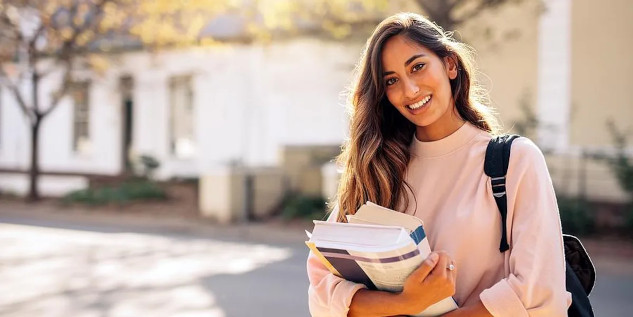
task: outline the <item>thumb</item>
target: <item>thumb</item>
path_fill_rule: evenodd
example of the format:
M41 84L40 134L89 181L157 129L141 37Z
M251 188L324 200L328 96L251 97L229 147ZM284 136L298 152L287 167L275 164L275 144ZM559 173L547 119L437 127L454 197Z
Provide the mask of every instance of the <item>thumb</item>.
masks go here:
M419 268L415 270L415 271L411 274L414 275L416 280L421 281L423 281L429 274L436 265L439 259L439 255L437 253L433 252L422 262L422 263Z

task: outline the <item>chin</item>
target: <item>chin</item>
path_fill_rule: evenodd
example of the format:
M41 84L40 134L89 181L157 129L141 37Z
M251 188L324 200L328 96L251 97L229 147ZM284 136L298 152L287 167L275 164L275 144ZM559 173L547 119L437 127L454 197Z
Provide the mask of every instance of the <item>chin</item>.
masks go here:
M409 120L417 127L427 127L431 125L434 121L426 120L412 120L414 121Z

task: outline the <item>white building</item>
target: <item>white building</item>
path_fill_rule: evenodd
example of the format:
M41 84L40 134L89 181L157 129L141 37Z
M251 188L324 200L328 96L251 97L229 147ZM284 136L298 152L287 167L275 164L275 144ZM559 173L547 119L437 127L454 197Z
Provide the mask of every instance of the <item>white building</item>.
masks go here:
M343 140L347 126L344 108L345 90L350 81L354 65L361 49L360 43L348 45L314 39L297 39L269 45L236 45L155 53L131 52L115 56L105 74L87 73L79 80L74 93L67 97L42 123L40 145L40 167L43 172L65 172L116 175L124 171L126 154L135 157L145 154L156 158L162 163L156 175L162 179L174 177L194 177L221 166L240 164L251 166L267 166L279 164L278 151L283 145L339 145ZM28 170L30 154L30 132L27 121L7 89L0 91L0 170ZM86 185L86 177L43 176L39 185L43 195L58 195ZM24 194L27 189L27 174L4 173L0 178L0 191ZM42 82L41 96L44 106L53 88L51 78Z

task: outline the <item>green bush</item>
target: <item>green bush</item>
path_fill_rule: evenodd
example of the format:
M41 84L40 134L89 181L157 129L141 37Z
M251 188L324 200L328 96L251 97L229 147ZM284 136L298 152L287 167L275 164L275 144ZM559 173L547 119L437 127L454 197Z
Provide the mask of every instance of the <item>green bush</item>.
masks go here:
M82 203L92 205L100 205L112 203L120 204L133 201L156 199L160 200L167 198L166 191L155 183L145 180L134 180L124 182L118 185L84 189L72 192L64 196L63 201L67 203Z
M311 196L299 194L291 194L284 200L281 213L282 217L287 220L299 218L304 219L322 219L325 213L326 201L323 197L317 196Z
M615 156L602 155L601 158L606 160L614 176L617 180L620 187L629 197L629 201L626 207L625 206L624 223L626 232L630 234L633 229L633 158L629 157L626 150L628 147L630 134L616 126L615 122L611 119L607 121L607 126L610 132L616 151Z
M557 197L563 233L581 236L593 233L595 229L595 220L592 213L591 214L590 205L584 200L579 198L565 197Z

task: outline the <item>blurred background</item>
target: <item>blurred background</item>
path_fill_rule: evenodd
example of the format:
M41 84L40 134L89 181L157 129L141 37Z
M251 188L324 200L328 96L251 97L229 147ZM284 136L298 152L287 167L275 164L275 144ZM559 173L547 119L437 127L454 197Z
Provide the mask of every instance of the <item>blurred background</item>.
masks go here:
M382 18L403 10L421 13L475 48L479 71L476 78L487 90L505 130L534 139L546 156L559 201L563 231L581 236L598 269L598 280L591 297L598 316L627 316L633 307L627 296L633 291L633 102L627 91L633 87L633 62L628 56L633 47L633 3L627 0L590 1L586 0L189 0L0 0L0 244L0 316L308 316L305 233L312 219L322 219L336 190L338 174L334 160L347 135L346 95L365 41Z

